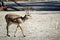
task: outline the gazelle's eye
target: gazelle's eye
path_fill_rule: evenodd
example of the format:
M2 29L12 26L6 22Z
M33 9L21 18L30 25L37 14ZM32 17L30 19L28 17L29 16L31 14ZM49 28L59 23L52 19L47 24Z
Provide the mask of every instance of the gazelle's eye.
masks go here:
M30 15L25 15L28 16Z
M29 16L29 15L28 14L28 16Z

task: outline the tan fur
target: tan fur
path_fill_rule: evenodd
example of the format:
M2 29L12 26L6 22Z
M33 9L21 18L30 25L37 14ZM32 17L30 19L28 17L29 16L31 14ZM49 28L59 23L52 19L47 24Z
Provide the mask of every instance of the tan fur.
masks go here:
M27 14L23 17L19 15L12 13L8 13L5 17L5 18L7 25L6 27L7 31L7 36L11 36L9 34L8 28L9 30L9 26L11 23L10 22L18 24L17 25L17 27L15 32L14 33L14 37L16 33L18 26L20 28L23 35L25 38L25 35L24 35L22 27L23 25L21 27L20 23L21 24L28 19L29 19L28 16L31 17L31 15Z

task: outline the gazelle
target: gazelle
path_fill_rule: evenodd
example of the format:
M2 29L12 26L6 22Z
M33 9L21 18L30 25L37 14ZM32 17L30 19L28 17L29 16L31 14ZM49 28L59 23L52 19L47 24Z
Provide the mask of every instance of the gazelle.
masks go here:
M24 17L23 17L19 15L11 13L8 13L5 17L7 25L6 27L7 31L7 36L10 37L9 33L8 29L9 31L9 25L13 23L16 23L17 25L16 31L14 33L14 38L16 33L17 31L18 26L20 28L23 35L25 37L21 24L25 22L25 21L31 17L32 16L28 13L27 15L26 13Z

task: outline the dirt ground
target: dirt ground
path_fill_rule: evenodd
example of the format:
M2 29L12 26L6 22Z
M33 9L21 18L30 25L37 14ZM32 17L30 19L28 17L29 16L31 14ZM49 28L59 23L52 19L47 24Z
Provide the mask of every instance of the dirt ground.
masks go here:
M13 36L14 34L15 29L16 31L16 26L17 25L13 24L9 27L9 33L11 37L7 37L6 34L6 26L5 15L8 13L15 13L20 15L23 16L27 13L22 11L18 12L20 11L13 12L15 11L9 12L1 11L0 14L0 40L60 40L60 12L58 11L36 11L38 12L34 11L30 11L30 13L32 17L33 18L28 20L23 24L24 26L23 27L24 33L26 36L27 37L23 37L20 29L18 27L18 30L16 34L16 37Z

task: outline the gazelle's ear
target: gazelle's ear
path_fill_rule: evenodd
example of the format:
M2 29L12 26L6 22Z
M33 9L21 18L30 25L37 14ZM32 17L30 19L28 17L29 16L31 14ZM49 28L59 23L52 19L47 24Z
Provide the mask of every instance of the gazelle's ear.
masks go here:
M29 15L29 11L26 10L26 15Z

